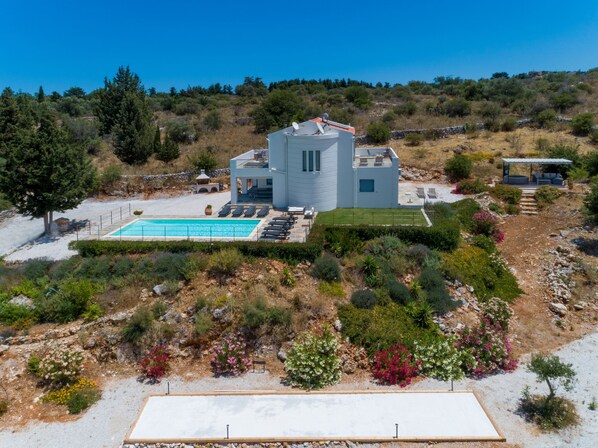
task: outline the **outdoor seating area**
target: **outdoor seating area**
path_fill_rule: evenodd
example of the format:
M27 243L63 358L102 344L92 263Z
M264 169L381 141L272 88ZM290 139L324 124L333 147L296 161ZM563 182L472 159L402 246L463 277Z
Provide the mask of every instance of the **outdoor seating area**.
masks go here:
M274 240L285 241L289 239L291 232L291 230L298 220L294 215L288 215L286 216L280 216L274 217L268 222L267 226L263 228L260 237L263 240Z
M258 206L254 205L250 205L246 206L242 205L232 207L230 204L225 204L222 208L218 213L218 217L222 218L227 217L230 213L231 217L238 218L242 217L249 218L253 217L255 215L259 218L263 218L268 215L270 211L270 207L266 205L262 207L258 210Z
M523 188L535 188L546 185L557 187L565 187L565 182L561 174L554 170L554 172L543 172L542 168L549 166L560 165L571 165L572 161L567 159L531 158L526 159L522 158L503 158L503 178L502 183ZM511 165L529 165L529 174L513 173L511 169Z

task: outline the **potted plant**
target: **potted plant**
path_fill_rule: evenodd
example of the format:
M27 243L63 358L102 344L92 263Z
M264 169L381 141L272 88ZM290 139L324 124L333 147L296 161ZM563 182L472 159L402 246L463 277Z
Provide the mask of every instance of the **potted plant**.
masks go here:
M212 205L208 204L205 209L205 215L212 215Z
M136 210L132 212L134 213L133 214L137 216L140 216L143 212L143 210Z

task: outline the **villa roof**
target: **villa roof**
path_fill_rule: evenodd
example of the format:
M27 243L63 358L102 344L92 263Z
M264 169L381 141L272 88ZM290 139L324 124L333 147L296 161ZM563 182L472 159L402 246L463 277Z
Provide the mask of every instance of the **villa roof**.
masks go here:
M325 124L335 129L346 131L355 134L355 128L350 126L351 125L347 125L329 120L324 121L321 117L318 117L311 120L309 120L318 123Z
M528 164L549 165L553 164L566 165L570 165L573 163L571 160L559 158L503 158L502 161L506 164Z

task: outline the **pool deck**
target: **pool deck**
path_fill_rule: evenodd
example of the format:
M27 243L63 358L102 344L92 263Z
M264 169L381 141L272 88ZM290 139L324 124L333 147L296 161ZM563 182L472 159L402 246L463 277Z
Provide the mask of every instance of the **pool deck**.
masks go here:
M282 392L264 391L255 393L239 392L151 396L146 399L138 417L126 437L125 443L218 443L335 441L346 440L366 442L427 441L505 441L503 437L476 395L470 391L441 392L435 391L412 391L306 392Z

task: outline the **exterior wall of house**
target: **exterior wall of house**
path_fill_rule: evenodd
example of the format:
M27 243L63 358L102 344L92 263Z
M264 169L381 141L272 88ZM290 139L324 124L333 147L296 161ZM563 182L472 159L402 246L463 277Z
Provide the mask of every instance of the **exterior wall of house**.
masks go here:
M394 162L392 167L360 167L355 169L354 186L355 192L355 208L398 208L398 167ZM360 180L369 181L373 180L374 192L364 192L360 191Z
M327 211L337 208L337 185L338 171L337 167L338 133L332 132L323 135L311 136L303 136L287 135L288 161L288 206L297 206L315 207L319 211ZM314 171L303 171L303 151L320 151L320 171L315 171L315 159L314 161Z
M351 208L355 207L354 202L355 197L354 182L354 173L353 162L355 154L354 143L355 139L354 135L348 132L339 132L339 138L337 160L338 171L337 196L337 208Z

